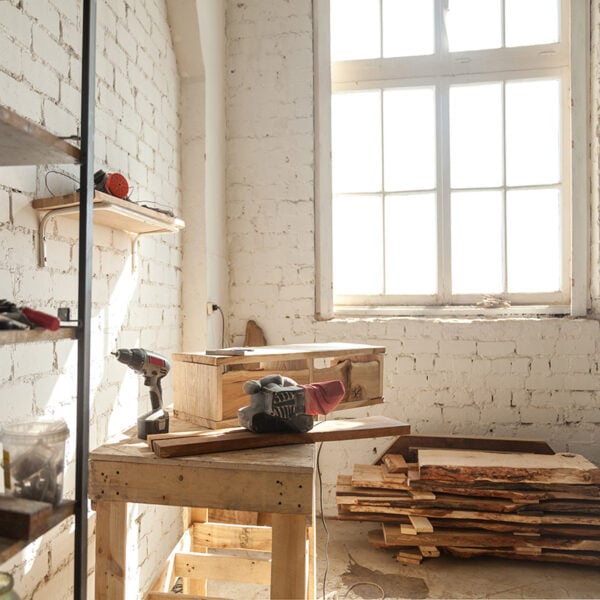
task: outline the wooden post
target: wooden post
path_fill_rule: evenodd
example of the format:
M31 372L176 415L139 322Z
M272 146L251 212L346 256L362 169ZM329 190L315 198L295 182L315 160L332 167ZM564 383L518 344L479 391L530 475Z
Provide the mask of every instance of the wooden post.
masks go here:
M99 500L96 505L96 554L95 577L95 600L125 600L126 566L127 503L106 501Z
M272 513L272 552L271 575L271 599L276 600L305 599L307 569L306 568L306 515L279 514Z

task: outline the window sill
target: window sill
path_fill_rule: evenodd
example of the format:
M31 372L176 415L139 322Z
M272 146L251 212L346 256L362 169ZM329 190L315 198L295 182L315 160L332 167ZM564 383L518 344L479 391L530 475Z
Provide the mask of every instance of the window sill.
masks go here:
M461 317L494 318L529 317L533 318L543 316L570 316L572 308L568 305L527 305L496 308L489 308L473 305L465 305L461 306L334 306L332 318L354 317L358 318L381 317Z

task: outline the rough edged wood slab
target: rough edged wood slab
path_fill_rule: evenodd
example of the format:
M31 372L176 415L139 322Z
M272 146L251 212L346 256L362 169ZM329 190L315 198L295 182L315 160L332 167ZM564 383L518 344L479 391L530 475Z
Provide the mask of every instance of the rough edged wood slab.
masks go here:
M520 553L515 551L495 550L484 548L466 548L448 547L444 549L454 556L462 558L469 558L481 556L492 556L511 559L524 560L531 560L545 562L562 562L581 565L593 566L600 567L600 554L593 552L566 552L550 551L539 554Z
M502 452L521 452L550 455L555 453L546 441L535 439L505 438L490 437L439 435L429 435L411 434L399 438L389 447L378 461L383 461L384 454L400 454L408 461L416 460L416 450L420 448L432 448L478 450Z
M151 436L150 443L155 455L162 458L189 456L210 453L268 447L273 446L301 444L403 435L411 431L408 424L385 417L378 416L359 419L329 420L318 423L312 430L306 433L290 433L256 434L240 427L223 430L202 431L195 435L174 437L164 436Z
M505 453L462 450L422 449L419 453L419 468L420 480L453 481L471 482L480 481L569 484L591 484L600 482L600 470L592 463L580 455L566 453L551 455L544 455L528 453Z

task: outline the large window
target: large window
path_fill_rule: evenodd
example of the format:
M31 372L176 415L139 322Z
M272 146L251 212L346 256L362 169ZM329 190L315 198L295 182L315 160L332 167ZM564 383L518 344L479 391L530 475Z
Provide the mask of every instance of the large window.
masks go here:
M557 0L317 0L318 93L317 193L319 205L320 312L325 316L346 311L423 312L438 310L548 312L584 313L586 296L585 141L586 1Z

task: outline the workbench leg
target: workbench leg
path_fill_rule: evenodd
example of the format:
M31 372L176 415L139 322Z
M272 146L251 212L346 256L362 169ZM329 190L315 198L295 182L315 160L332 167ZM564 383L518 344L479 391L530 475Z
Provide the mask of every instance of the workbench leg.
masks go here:
M306 515L290 515L273 513L272 518L272 551L271 574L271 598L275 600L296 600L305 598L307 572L306 565L307 560L306 553Z
M95 600L125 600L126 564L127 502L97 501L96 506L96 550L95 573Z

